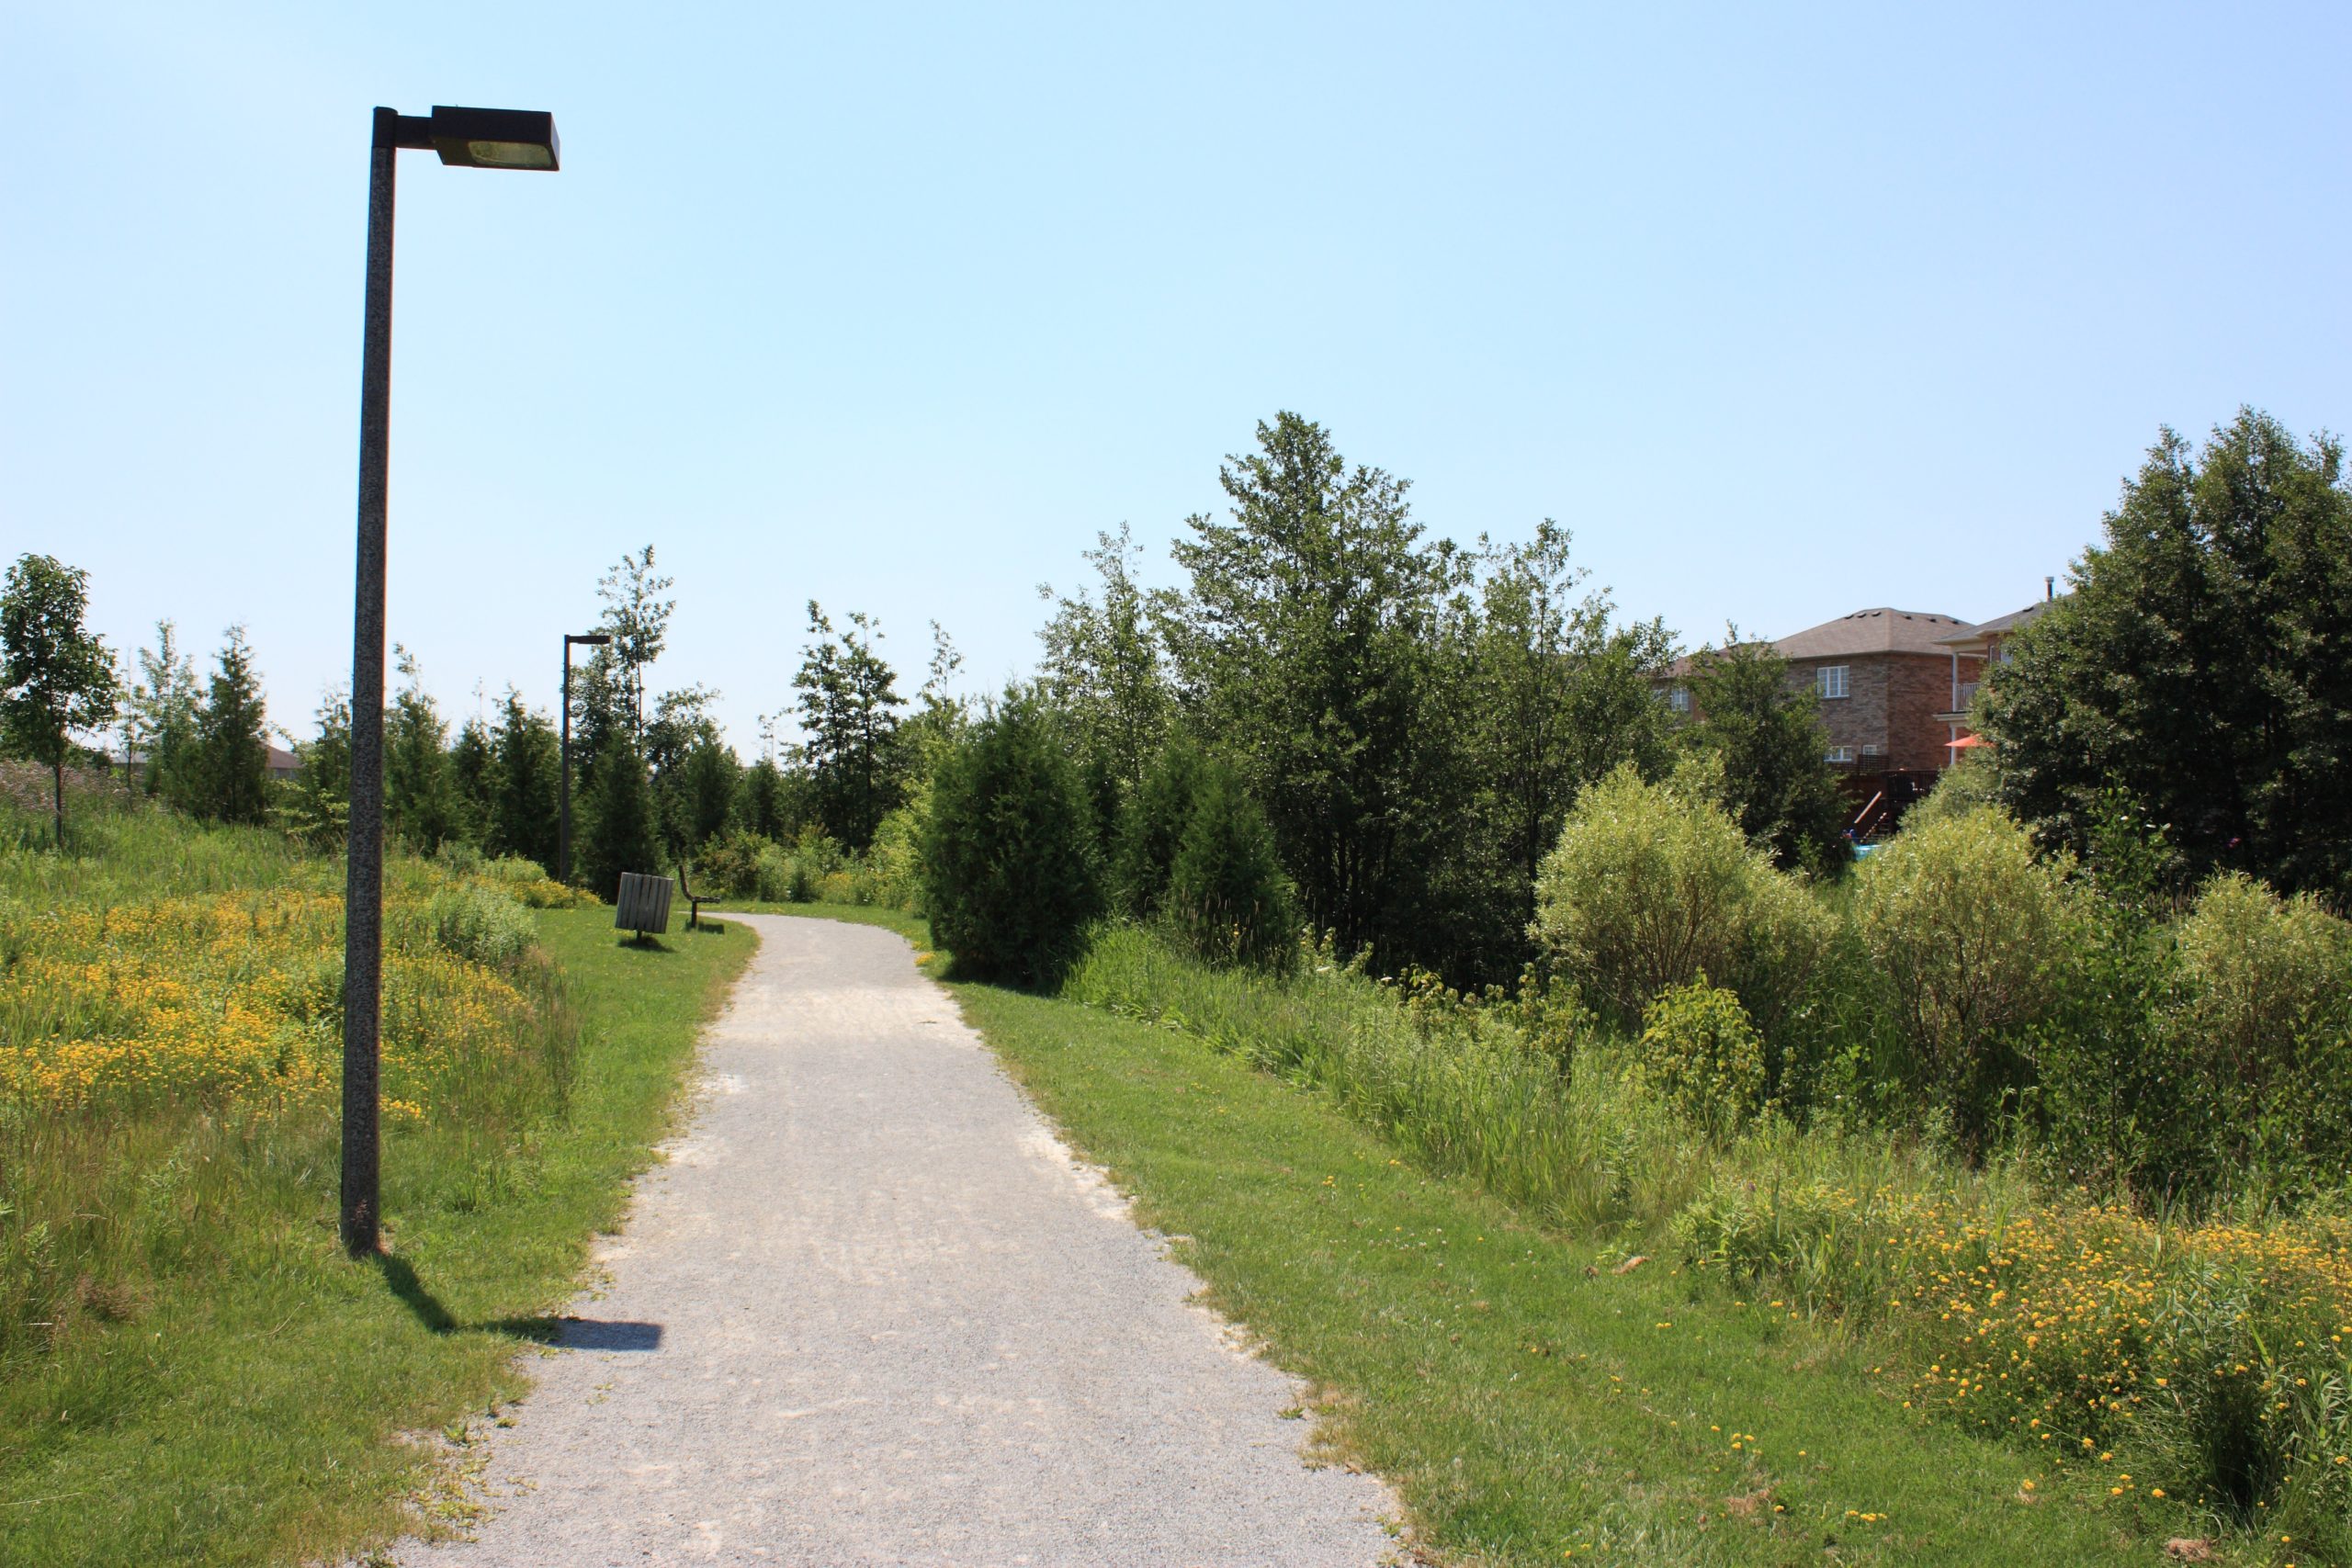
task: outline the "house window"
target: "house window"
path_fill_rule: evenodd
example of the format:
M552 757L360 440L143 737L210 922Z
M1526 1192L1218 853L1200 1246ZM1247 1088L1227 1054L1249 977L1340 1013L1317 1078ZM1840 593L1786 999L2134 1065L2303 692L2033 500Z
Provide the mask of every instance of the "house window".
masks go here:
M1884 754L1884 747L1879 744L1871 743L1865 743L1860 748L1860 753L1863 757L1879 756Z
M1848 667L1842 666L1821 667L1817 671L1817 692L1822 698L1845 698L1848 694Z
M1979 689L1979 682L1962 682L1958 689L1958 700L1957 706L1959 710L1966 710L1973 701Z
M1829 749L1826 754L1826 761L1832 763L1849 763L1854 761L1854 756L1851 747L1837 746Z
M1690 696L1687 687L1675 686L1667 693L1668 707L1679 714L1689 714L1690 707Z

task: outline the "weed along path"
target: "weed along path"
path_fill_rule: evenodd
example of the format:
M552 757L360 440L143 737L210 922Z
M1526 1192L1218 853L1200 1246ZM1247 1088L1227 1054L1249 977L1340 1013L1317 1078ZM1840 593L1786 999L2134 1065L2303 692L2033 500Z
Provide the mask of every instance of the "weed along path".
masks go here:
M1218 1322L1186 1301L1199 1284L1133 1225L1114 1193L1075 1164L893 932L820 919L752 916L763 945L702 1048L700 1095L688 1130L642 1183L627 1230L605 1253L609 1279L537 1371L537 1387L487 1443L488 1511L468 1541L411 1546L400 1560L420 1568L705 1562L846 1565L1369 1565L1395 1559L1386 1489L1369 1477L1302 1463L1297 1385L1231 1347Z

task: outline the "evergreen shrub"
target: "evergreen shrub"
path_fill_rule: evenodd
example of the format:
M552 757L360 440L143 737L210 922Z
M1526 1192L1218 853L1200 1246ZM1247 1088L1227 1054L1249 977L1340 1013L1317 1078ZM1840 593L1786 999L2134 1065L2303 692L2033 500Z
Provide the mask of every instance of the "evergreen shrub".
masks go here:
M934 777L932 811L922 846L925 894L935 940L952 953L959 969L1030 985L1051 985L1079 953L1083 931L1102 907L1085 796L1049 715L1034 698L1015 692L973 727L962 743L942 753Z
M1162 750L1127 806L1122 818L1114 858L1112 882L1122 910L1133 919L1146 919L1157 913L1164 897L1203 784L1204 762L1197 750L1180 740Z
M622 873L657 874L662 869L663 859L657 833L650 783L642 756L623 739L598 761L594 781L589 795L586 830L579 841L580 868L585 885L601 898L616 900Z
M1267 970L1285 970L1295 957L1297 917L1291 884L1283 871L1266 817L1227 769L1211 766L1200 777L1193 810L1170 872L1164 897L1164 915L1184 943L1205 961L1219 965L1245 964Z

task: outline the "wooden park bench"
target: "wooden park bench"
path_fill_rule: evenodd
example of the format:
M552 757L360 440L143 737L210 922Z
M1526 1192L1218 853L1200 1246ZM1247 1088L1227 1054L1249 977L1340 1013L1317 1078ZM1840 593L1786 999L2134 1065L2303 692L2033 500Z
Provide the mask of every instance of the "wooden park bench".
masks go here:
M639 942L666 931L674 883L667 876L622 873L616 908L616 929L633 931Z
M677 882L680 894L690 902L690 911L688 929L696 929L700 926L699 916L700 904L707 901L713 901L711 896L697 896L692 892L687 881L687 863L681 857L679 863Z

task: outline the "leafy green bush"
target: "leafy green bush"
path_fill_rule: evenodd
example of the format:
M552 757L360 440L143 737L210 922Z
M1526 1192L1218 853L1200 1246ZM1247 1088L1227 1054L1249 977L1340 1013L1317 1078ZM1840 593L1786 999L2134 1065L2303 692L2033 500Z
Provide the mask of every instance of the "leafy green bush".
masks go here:
M1001 705L973 726L965 740L941 756L934 774L932 814L922 845L926 898L936 941L972 972L1038 986L1053 982L1080 951L1082 931L1102 908L1088 810L1074 770L1048 712L1032 696L1010 692Z
M567 886L550 878L537 862L515 855L485 862L477 874L491 886L507 894L531 908L571 908L595 902L594 896L582 889Z
M2338 1179L2352 1156L2352 925L2325 912L2309 894L2287 900L2244 874L2228 874L2211 880L2176 930L2181 985L2165 1023L2166 1039L2196 1083L2210 1087L2213 1098L2206 1122L2225 1140L2216 1156L2224 1168L2256 1170L2298 1186L2313 1175Z
M1993 763L1969 759L1944 770L1928 795L1907 807L1902 818L1903 832L1917 832L1933 824L1964 815L1975 809L1998 805L1998 774Z
M1773 1048L1767 1055L1772 1077L1780 1077L1779 1048L1808 1005L1817 972L1835 935L1835 923L1806 882L1775 869L1715 804L1705 770L1687 766L1668 783L1647 784L1627 766L1583 792L1538 876L1534 936L1553 965L1572 982L1590 1007L1621 1027L1634 1028L1651 998L1705 972L1736 992Z
M548 880L547 872L537 862L520 855L507 855L486 861L480 867L480 874L500 885L519 887Z
M765 902L811 902L815 897L815 881L803 861L773 843L760 851L754 868L753 896Z
M1966 1143L1982 1147L1999 1116L2028 1085L2027 1032L2053 1016L2071 952L2084 927L2064 864L2039 861L2026 830L1996 809L1977 808L1901 835L1860 865L1851 904L1859 932L1881 979L1905 1055L1897 1069L1921 1100L1939 1101Z
M2185 1039L2194 1042L2206 1069L2245 1087L2258 1100L2267 1087L2297 1073L2299 1048L2342 1027L2352 989L2352 926L2328 914L2309 894L2287 900L2252 878L2233 872L2210 881L2176 931L2188 989L2178 1017Z
M462 875L481 872L486 860L478 845L460 840L449 839L441 843L432 857L436 863L456 874Z
M927 782L908 803L884 816L866 857L866 869L873 884L873 902L914 913L922 913L922 840L932 801Z
M527 908L511 896L477 883L436 891L427 906L426 918L435 942L454 954L497 969L512 969L537 942L537 931Z
M820 879L843 867L850 859L842 845L816 824L812 823L803 827L791 847L793 856L807 866L811 878Z
M2053 1186L2202 1199L2219 1178L2208 1111L2213 1086L2200 1080L2190 1057L2167 1040L2165 1021L2180 984L2177 945L2173 931L2138 905L2099 892L2082 898L2084 919L2075 930L2055 1017L2031 1032L2030 1043L2043 1171Z
M1202 777L1164 894L1165 915L1183 942L1208 963L1282 969L1295 957L1296 915L1291 883L1283 871L1265 816L1227 769L1211 767Z
M694 856L691 873L698 889L721 897L759 897L759 868L762 856L774 847L771 840L750 829L739 829L709 840Z
M1762 1038L1735 993L1710 984L1702 971L1693 982L1661 992L1647 1007L1637 1046L1640 1072L1684 1118L1719 1136L1733 1134L1765 1110L1767 1086Z

